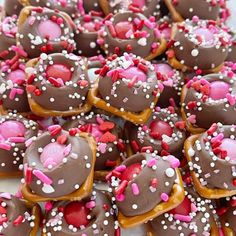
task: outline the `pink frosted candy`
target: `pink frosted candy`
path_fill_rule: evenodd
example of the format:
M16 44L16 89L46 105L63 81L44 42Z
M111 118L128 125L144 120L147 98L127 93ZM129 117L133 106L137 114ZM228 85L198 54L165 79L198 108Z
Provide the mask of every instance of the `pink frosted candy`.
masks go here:
M214 43L214 38L215 38L213 33L208 29L206 28L201 28L203 27L199 28L198 28L194 30L194 34L197 36L199 36L204 39L205 43L206 41L208 45L210 45Z
M174 217L174 219L179 220L183 222L187 222L187 223L191 222L191 217L187 215L175 214Z
M172 168L178 168L180 165L180 161L178 159L171 155L167 156L167 158L168 162L169 161Z
M230 93L229 92L230 85L229 84L222 81L215 81L210 84L210 97L215 100L223 99L226 98L226 94Z
M150 160L149 160L147 164L148 167L151 167L155 165L156 163L156 159L154 158Z
M136 80L143 82L145 82L147 79L147 77L144 72L139 69L136 67L129 67L129 68L120 73L120 76L124 77L122 78L130 79L130 80L134 78L136 76L139 78Z
M38 26L38 31L41 37L45 38L46 36L49 37L50 40L53 40L60 37L62 33L60 26L54 22L50 20L46 20L41 22L40 23Z
M103 155L106 151L107 144L105 143L100 143L98 147L98 149Z
M231 138L226 138L222 140L222 145L221 143L220 148L226 151L227 151L227 156L229 156L232 161L236 161L236 140L230 139Z
M56 141L55 143L51 143L47 145L43 148L43 151L40 156L40 159L44 167L48 168L48 160L50 160L50 162L52 165L54 167L62 163L64 156L63 152L64 152L66 146L64 145L58 144Z
M11 72L7 75L6 79L9 80L10 80L14 83L18 84L25 81L26 77L25 72L19 69L16 70Z
M132 193L135 195L139 195L140 192L139 189L138 185L136 183L132 183L131 187L132 189Z
M119 194L121 195L116 195L116 200L120 202L124 201L125 199L125 195L123 194Z
M165 75L169 75L167 74L172 71L172 69L168 64L164 63L159 63L161 64L154 64L155 71Z
M91 209L95 207L96 205L95 201L89 201L91 202L87 202L85 206L87 207L85 208Z
M168 194L164 193L162 193L161 196L160 196L163 201L166 202L170 199L169 198Z
M7 139L13 137L17 137L24 136L26 131L26 129L22 122L10 120L3 122L0 126L0 135L5 139Z

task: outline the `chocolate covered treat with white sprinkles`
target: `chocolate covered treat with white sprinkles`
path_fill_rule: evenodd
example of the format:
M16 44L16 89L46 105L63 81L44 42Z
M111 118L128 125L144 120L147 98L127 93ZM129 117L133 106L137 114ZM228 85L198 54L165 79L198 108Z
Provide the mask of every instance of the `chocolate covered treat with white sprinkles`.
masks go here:
M68 116L78 114L90 110L90 105L88 105L86 101L88 92L90 87L90 83L88 79L87 68L87 63L80 57L73 54L69 54L65 53L56 53L48 55L44 53L40 55L40 58L30 61L26 70L28 75L27 88L29 103L32 111L36 114L44 117L51 116Z
M25 119L21 115L17 115L10 112L8 115L0 117L0 157L1 155L0 162L0 177L21 176L22 174L21 169L22 171L23 158L27 145L27 140L33 139L37 134L38 130L38 126L34 121Z
M197 190L200 195L206 198L215 199L223 197L231 196L236 194L236 155L235 151L236 143L235 136L236 138L236 129L235 125L223 125L219 123L214 123L207 131L201 134L190 136L185 142L185 151L188 161L188 163L196 190Z
M44 236L92 236L90 235L105 236L103 235L109 236L120 235L119 233L120 229L116 220L116 216L106 192L105 193L95 189L93 189L92 194L88 197L80 201L64 201L55 203L49 202L45 203L46 216L44 220L43 235Z
M50 9L38 7L25 7L21 12L18 23L18 29L17 38L18 42L23 48L27 53L29 58L33 58L37 57L42 53L52 53L66 51L71 52L75 49L74 34L73 32L74 28L74 24L69 15L63 12L50 10Z
M28 141L28 147L25 153L24 160L24 171L25 185L23 191L24 198L30 198L29 200L33 201L61 199L65 200L80 199L90 193L93 181L93 174L95 159L95 144L92 138L85 134L74 135L75 133L62 130L61 126L57 125L48 126L48 132L45 132L34 140ZM32 194L35 197L31 197Z

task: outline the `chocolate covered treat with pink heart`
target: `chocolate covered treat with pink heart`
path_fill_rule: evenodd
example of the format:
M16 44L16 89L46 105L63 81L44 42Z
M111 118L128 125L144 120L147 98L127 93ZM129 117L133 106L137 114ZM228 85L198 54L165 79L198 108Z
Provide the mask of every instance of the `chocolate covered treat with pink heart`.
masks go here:
M33 67L29 67L27 86L28 97L30 102L31 108L35 113L44 117L49 115L54 116L59 116L68 115L66 116L80 113L80 108L84 106L90 86L90 83L88 79L87 68L86 62L80 57L73 54L69 54L65 53L56 53L48 55L43 53L37 61L33 62Z
M165 156L161 157L155 154L141 153L132 156L127 159L107 175L107 179L115 198L115 202L120 212L126 217L139 216L146 214L146 218L149 212L153 210L160 203L169 201L177 176L176 173L176 169L180 165L179 160L172 156Z
M3 60L12 58L15 54L14 50L13 49L16 44L17 23L17 19L18 19L17 15L14 15L6 17L0 22L0 59Z
M51 10L47 8L35 7L26 7L21 13L19 17L18 26L18 35L17 39L20 44L27 53L29 58L33 58L37 57L42 53L53 53L65 51L71 52L75 49L74 34L73 32L74 28L74 24L69 15L63 12Z
M172 33L173 46L172 47L173 51L169 51L168 56L171 60L174 56L180 64L184 67L184 66L194 70L213 70L218 67L221 66L227 57L228 53L228 49L230 45L230 37L226 30L218 26L217 23L211 20L201 20L198 16L194 16L191 20L188 19L183 22L173 26ZM175 67L177 66L174 62L173 65Z
M19 198L8 193L3 192L5 193L0 193L0 203L1 201L0 210L1 219L0 224L0 234L3 235L12 236L16 235L23 236L31 236L33 230L35 234L35 228L38 227L39 221L39 215L35 214L39 212L32 212L32 209L26 202Z
M31 120L27 120L20 115L12 114L14 113L9 113L8 115L0 117L0 154L1 158L0 165L0 177L4 177L21 175L20 169L22 170L23 159L24 153L28 144L28 140L30 140L36 137L38 131L38 127L36 123Z
M196 76L185 85L182 90L182 96L181 100L182 104L183 118L194 128L200 128L207 129L214 123L220 122L225 125L230 125L236 123L235 99L236 89L235 78L235 74L231 71L224 70L224 72L216 74L209 74L205 76Z
M86 14L78 17L74 22L75 22L75 33L76 51L78 55L80 55L88 57L95 56L100 54L102 50L97 42L98 32L102 29L104 28L103 19L104 18L101 18L102 14L96 13L91 12L90 14Z
M190 170L194 172L196 176L199 180L202 186L215 190L219 189L228 190L236 190L236 142L235 138L236 134L236 129L235 125L223 125L219 123L218 124L214 123L206 132L198 136L194 142L193 142L192 146L185 150L191 158L191 162L190 160L189 163Z
M134 153L141 152L153 152L157 153L162 156L165 156L170 154L175 156L179 159L183 159L183 155L182 151L184 142L186 138L186 129L185 123L179 115L175 112L174 107L164 108L156 107L154 111L148 121L141 125L137 125L130 123L126 123L125 128L125 132L129 143Z
M103 235L109 236L120 235L119 232L120 230L116 221L115 210L113 209L109 199L106 194L98 190L94 189L91 195L81 201L64 201L55 203L47 202L45 206L46 212L46 216L44 222L43 232L45 235L58 236L91 236L89 235L105 236Z
M0 94L1 104L2 108L1 113L3 114L9 110L21 113L29 113L30 109L27 96L26 87L25 59L21 59L19 54L10 59L3 61L0 66L0 74L1 72L0 81L0 85L1 89ZM21 48L14 46L15 50L20 52ZM25 53L22 51L23 55Z
M112 106L126 112L140 112L146 109L154 107L154 102L155 98L159 96L157 80L155 71L153 65L149 62L139 58L132 54L125 53L122 57L113 57L115 58L107 61L105 66L100 70L98 86L98 90L100 95L105 102L110 105L106 106Z
M41 196L47 198L54 198L63 197L64 195L68 195L80 189L87 179L91 172L93 172L94 165L93 156L93 148L84 137L75 136L75 133L62 130L61 125L53 125L48 128L48 132L44 132L40 136L28 143L28 147L25 153L24 160L24 172L25 182L32 192L33 191L37 196Z
M185 197L183 202L179 206L168 212L156 218L150 222L151 228L152 236L157 236L172 235L170 236L189 235L194 236L211 235L216 230L216 226L215 221L212 214L215 214L214 206L211 200L201 198L195 191L192 187L189 186L185 188Z
M143 14L130 11L124 11L126 12L121 12L114 15L110 14L105 20L105 29L100 31L98 40L97 41L104 50L107 55L118 54L116 55L121 55L125 52L132 53L138 56L145 58L153 58L161 54L165 50L162 50L166 47L161 44L162 36L158 29L158 25L157 25L154 17L146 18Z
M122 131L121 127L113 121L107 116L102 114L97 114L93 112L88 113L90 114L74 116L63 126L63 128L72 132L83 132L90 133L94 138L97 144L97 151L96 156L95 171L104 170L110 170L117 166L121 159L125 157L125 145L122 139Z

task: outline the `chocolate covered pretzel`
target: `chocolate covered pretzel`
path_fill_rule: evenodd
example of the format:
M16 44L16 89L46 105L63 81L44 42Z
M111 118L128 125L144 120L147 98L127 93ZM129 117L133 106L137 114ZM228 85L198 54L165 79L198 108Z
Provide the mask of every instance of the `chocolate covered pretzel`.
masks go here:
M156 218L150 222L151 230L150 232L151 236L157 236L170 235L175 236L184 235L182 236L193 235L197 236L206 235L218 235L218 229L213 214L215 214L214 206L211 200L202 198L197 194L193 188L189 186L185 188L185 197L183 202L178 206L174 209Z
M27 145L27 140L34 138L37 134L38 128L37 124L31 120L27 120L20 115L12 114L14 113L9 113L8 115L0 117L0 154L1 158L0 165L0 177L14 177L23 175L20 170L22 168L24 152L25 152Z
M54 236L54 235L61 236L93 235L104 236L104 235L111 236L117 235L119 231L118 225L116 223L116 219L115 212L112 208L112 206L106 194L98 190L94 189L90 196L80 201L65 201L54 203L48 202L45 206L46 210L46 214L45 221L43 229L43 236L49 235Z
M61 53L56 53L48 55L44 53L37 59L33 60L28 63L27 73L28 72L27 88L29 103L32 111L39 116L68 116L78 114L90 110L91 106L87 104L86 100L88 91L90 87L90 83L88 79L87 68L85 61L81 58L73 54Z
M76 27L75 33L76 51L78 55L80 55L88 57L99 55L101 52L100 46L97 43L98 31L102 29L103 27L103 19L99 16L94 15L91 13L92 14L88 14L78 17L75 21L75 29Z
M72 52L75 47L73 28L74 30L74 24L69 15L63 12L50 10L50 9L38 7L26 7L21 12L18 23L18 35L17 39L19 43L23 48L26 52L29 58L34 58L38 57L42 53L53 53L65 51Z
M155 105L159 94L156 76L153 65L150 62L140 59L132 54L125 53L122 57L118 57L115 55L109 59L100 71L97 83L90 92L88 98L90 103L97 107L112 113L130 121L136 123L143 122L148 119L151 114L151 110Z
M206 198L215 199L223 197L231 196L236 194L236 167L235 150L234 146L236 145L235 136L235 125L223 125L219 123L218 124L214 123L207 131L201 134L194 135L187 139L185 143L185 151L193 180L196 189L200 195Z
M182 115L183 119L187 122L188 129L193 133L198 133L203 131L208 128L214 123L220 122L226 125L234 124L236 122L234 112L235 114L235 95L236 91L235 82L235 74L231 71L223 71L225 73L211 74L204 76L196 76L185 85L182 90L181 100L182 106Z
M80 199L90 194L93 181L93 174L95 159L95 144L93 138L90 137L82 133L75 136L75 133L62 130L61 125L53 125L48 128L48 132L45 132L30 143L25 153L24 160L24 172L25 184L22 191L25 198L32 201L59 200L65 200Z
M153 152L157 153L162 156L165 156L170 154L175 156L179 159L182 159L183 155L182 151L184 142L186 138L185 127L185 122L181 118L175 111L173 107L166 108L160 109L162 108L157 107L148 120L148 121L138 126L128 122L125 126L125 132L133 153L142 152Z
M116 54L121 55L125 52L132 53L136 55L150 60L161 54L165 51L166 47L166 43L164 39L158 30L157 25L154 18L148 19L143 14L139 13L135 13L131 11L125 11L125 12L114 14L116 15L109 15L105 20L105 29L100 31L98 41L97 39L98 44L102 47L107 55Z
M17 197L5 192L0 193L1 207L0 205L1 212L1 216L0 231L1 235L17 235L32 236L36 236L39 228L40 220L40 207L36 204L30 204Z
M232 236L236 234L235 218L236 216L236 196L231 197L233 198L226 198L224 202L222 201L219 208L217 209L217 213L220 219L221 224L224 235L227 235Z
M13 50L13 48L16 44L17 23L17 19L18 19L17 15L13 15L11 16L5 17L1 23L0 21L0 59L3 60L12 58L15 54Z
M134 12L141 13L148 17L153 16L157 19L159 19L161 15L161 9L160 0L110 0L112 1L104 0L99 0L101 8L107 16L110 12L115 14L120 12L129 10Z
M23 4L21 5L28 6L44 7L49 8L54 10L58 10L64 12L65 12L74 18L77 12L77 8L78 0L18 0Z
M118 216L118 221L122 227L132 227L148 221L174 208L183 201L184 194L180 178L178 172L179 160L172 156L161 157L154 154L140 153L130 157L112 171L107 177L110 186L115 198L115 202L118 208L119 215Z
M95 176L99 179L104 179L108 171L112 169L120 163L120 159L125 156L125 145L122 139L122 131L121 127L113 121L107 116L102 114L98 114L91 112L83 116L81 115L75 116L69 121L64 124L63 128L70 131L79 132L83 132L90 133L94 138L97 144L97 149L95 167Z
M177 69L188 70L204 70L210 72L218 71L227 57L228 53L228 49L230 45L230 37L226 31L218 26L215 21L209 20L201 20L198 16L194 16L191 20L187 20L172 27L172 34L173 46L167 53L169 60L170 64Z
M25 114L29 113L30 111L25 85L26 85L25 60L21 58L17 55L12 58L1 63L0 70L1 74L0 75L0 85L1 89L0 93L1 105L0 110L1 114L6 114L9 110L20 113Z
M225 5L225 1L219 0L214 1L214 0L184 0L165 0L165 2L168 8L171 13L173 20L179 22L184 20L185 19L192 19L193 16L197 16L201 19L204 19L215 20L219 19L221 7Z

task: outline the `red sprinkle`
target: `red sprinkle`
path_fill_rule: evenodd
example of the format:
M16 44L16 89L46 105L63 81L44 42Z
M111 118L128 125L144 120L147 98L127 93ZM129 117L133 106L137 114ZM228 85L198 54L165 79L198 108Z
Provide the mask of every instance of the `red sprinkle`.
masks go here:
M23 222L24 218L22 215L20 215L14 220L13 225L15 226L19 225Z
M57 137L57 143L61 144L65 144L67 140L68 139L66 135L63 134Z
M115 191L116 195L122 195L120 194L124 193L125 190L128 184L128 181L127 180L123 180L120 184Z

